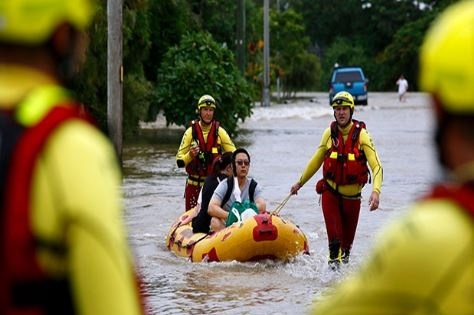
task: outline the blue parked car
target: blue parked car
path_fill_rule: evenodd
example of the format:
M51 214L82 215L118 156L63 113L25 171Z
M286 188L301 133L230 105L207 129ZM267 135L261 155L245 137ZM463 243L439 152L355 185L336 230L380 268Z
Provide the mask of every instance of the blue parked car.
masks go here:
M368 80L365 76L363 71L361 67L338 67L333 70L331 77L329 93L329 101L330 103L335 94L341 91L347 91L353 96L355 104L366 105L368 104Z

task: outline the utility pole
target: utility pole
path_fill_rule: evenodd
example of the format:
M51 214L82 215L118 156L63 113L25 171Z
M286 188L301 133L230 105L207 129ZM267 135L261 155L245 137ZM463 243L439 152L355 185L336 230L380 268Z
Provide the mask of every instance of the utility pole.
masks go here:
M123 81L122 50L122 0L107 0L107 30L108 34L107 47L107 109L108 129L109 135L112 141L121 164L122 161L122 131L123 99L122 95Z
M246 42L245 29L246 22L245 5L245 0L237 0L237 29L236 48L237 64L240 71L243 75L245 72L245 46Z
M270 47L269 21L269 0L264 0L264 9L263 7L264 15L263 22L264 36L263 59L263 66L264 70L263 77L263 93L262 91L263 97L262 106L266 107L270 105L270 82L269 69L270 59L269 55Z

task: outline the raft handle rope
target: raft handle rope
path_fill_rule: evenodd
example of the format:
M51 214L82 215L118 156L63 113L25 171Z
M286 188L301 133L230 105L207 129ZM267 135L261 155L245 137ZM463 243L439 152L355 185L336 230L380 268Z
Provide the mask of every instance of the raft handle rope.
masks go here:
M290 193L270 214L271 215L278 215L281 210L290 198L292 194Z

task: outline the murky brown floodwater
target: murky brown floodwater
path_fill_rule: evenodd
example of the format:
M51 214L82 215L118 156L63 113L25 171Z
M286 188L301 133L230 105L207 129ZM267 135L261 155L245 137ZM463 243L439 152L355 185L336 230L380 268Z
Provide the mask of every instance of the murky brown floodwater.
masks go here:
M160 119L155 126L159 128L144 130L142 138L124 146L124 182L126 217L131 243L147 289L150 314L306 314L310 305L324 290L345 277L358 266L369 248L376 242L379 229L402 212L406 204L421 194L437 176L431 148L430 123L431 116L423 94L410 94L406 103L398 103L396 93L370 93L368 107L357 107L354 118L365 121L374 141L384 167L384 178L380 210L369 213L367 205L370 188L366 186L358 230L354 244L351 264L338 273L329 271L327 267L327 244L323 218L314 189L314 184L320 172L302 188L297 196L293 196L281 211L281 215L299 225L308 236L311 256L299 256L292 262L284 264L272 262L248 263L227 262L221 263L192 263L169 252L164 244L170 224L184 211L183 189L186 176L184 170L176 168L175 155L183 132L183 128L165 128ZM331 114L326 93L315 93L313 101L306 100L284 105L273 105L267 108L256 107L253 117L244 123L235 144L246 146L252 157L251 174L264 188L269 211L273 209L288 195L290 187L297 179L319 142L321 133L330 124Z

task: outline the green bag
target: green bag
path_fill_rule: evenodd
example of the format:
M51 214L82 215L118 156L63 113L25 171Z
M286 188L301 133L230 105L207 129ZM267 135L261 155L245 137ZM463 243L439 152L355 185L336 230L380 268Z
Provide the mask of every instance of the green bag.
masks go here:
M230 209L228 217L226 222L226 226L229 226L236 222L242 222L246 220L247 218L252 217L257 214L258 214L258 209L255 203L254 203L247 200L243 202L241 202L235 201L232 205Z

